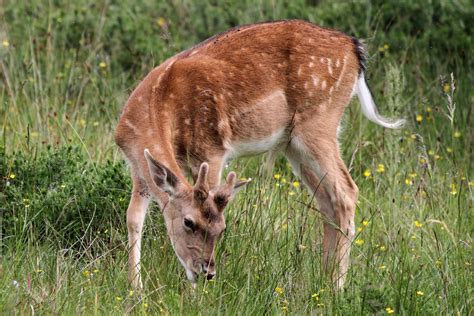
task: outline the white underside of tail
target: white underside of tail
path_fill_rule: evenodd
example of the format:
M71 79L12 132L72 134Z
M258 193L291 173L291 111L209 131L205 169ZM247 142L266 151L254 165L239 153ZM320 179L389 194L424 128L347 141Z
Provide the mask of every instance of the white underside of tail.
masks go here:
M362 71L359 77L356 82L355 91L360 101L362 111L367 118L371 121L377 124L385 127L394 129L402 127L405 124L405 119L393 120L388 119L378 114L377 108L373 99L370 91L367 85L363 72Z

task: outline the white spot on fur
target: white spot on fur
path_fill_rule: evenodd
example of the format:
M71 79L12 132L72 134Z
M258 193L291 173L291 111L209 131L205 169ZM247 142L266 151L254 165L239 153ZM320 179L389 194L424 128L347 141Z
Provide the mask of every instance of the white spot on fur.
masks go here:
M309 69L310 68L314 67L314 63L312 62L311 61L308 65Z
M335 64L336 68L339 68L340 64L340 60L339 57L336 61L336 66Z
M311 60L315 60L315 56L310 56Z
M137 134L139 130L138 129L132 122L129 121L131 120L126 119L125 118L124 123L130 128Z
M219 130L224 130L226 128L227 124L227 122L222 120L223 121L219 121L218 124L218 126L217 126Z
M321 64L322 63L324 63L324 58L322 56L320 59Z
M325 90L327 85L327 84L326 80L323 80L321 84L321 90Z
M329 95L331 95L333 91L334 87L335 86L331 86L329 90Z
M319 81L318 77L314 74L310 77L312 77L313 85L316 87L317 86Z
M328 70L329 74L332 75L333 71L332 64L332 60L329 58L327 58Z
M186 125L190 125L191 124L191 120L188 118L186 119L184 120L186 121L184 121Z
M308 82L305 82L304 85L304 89L307 90L308 90Z
M345 73L347 62L348 55L346 54L342 62L342 68L338 79L335 84L336 88L338 88L340 84Z
M300 76L302 71L302 67L300 65L297 72L298 77L299 76Z
M195 50L194 50L188 55L191 56L192 56L199 52L199 50L197 49Z

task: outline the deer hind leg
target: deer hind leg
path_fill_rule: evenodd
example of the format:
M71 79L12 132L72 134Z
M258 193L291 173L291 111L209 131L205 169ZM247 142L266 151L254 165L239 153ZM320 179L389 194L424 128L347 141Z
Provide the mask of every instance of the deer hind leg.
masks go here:
M128 279L133 288L138 290L142 288L142 283L140 273L141 241L143 225L150 198L147 187L144 181L132 173L133 187L130 202L127 211L128 244L129 246L129 256L128 260L129 270Z
M336 139L329 141L325 138L318 140L312 137L311 141L306 141L302 138L295 137L290 144L286 154L296 174L300 176L311 194L316 197L320 210L324 217L323 262L325 269L330 274L336 289L342 289L349 266L349 253L354 234L354 215L358 192L358 188L350 176L344 163L340 157Z

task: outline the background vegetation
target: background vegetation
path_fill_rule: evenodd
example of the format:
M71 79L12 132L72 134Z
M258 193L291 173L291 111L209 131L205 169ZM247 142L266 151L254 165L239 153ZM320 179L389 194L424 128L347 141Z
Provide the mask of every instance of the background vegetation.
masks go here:
M474 7L469 0L449 1L328 1L324 0L268 1L94 1L82 0L71 2L34 0L30 1L4 1L0 7L0 204L1 218L0 309L3 313L82 314L158 314L352 314L473 314L472 259L473 203L473 126ZM389 116L404 116L410 122L402 131L385 130L367 121L360 113L356 100L347 111L341 142L344 158L361 190L356 216L358 235L352 251L352 265L344 294L333 293L321 269L321 217L284 160L279 159L272 175L263 174L260 157L236 161L230 166L242 176L256 179L227 210L228 232L219 250L217 280L201 283L192 291L166 237L159 211L151 208L144 233L143 258L144 293L140 298L130 291L126 279L127 262L125 212L129 196L130 184L129 175L111 136L127 96L147 72L170 56L234 25L290 18L304 19L366 39L370 58L367 76L381 112Z

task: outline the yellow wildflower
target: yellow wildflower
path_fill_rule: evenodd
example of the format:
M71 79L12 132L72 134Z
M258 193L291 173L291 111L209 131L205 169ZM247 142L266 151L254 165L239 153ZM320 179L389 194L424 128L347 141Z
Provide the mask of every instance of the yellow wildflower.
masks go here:
M446 82L443 86L443 89L445 93L448 93L451 89L450 85L447 83Z
M414 240L418 237L416 235L412 235L411 238L412 239Z
M446 149L448 153L452 153L453 151L453 149L451 147L447 147Z
M434 159L436 160L440 160L442 157L439 155L434 155Z
M278 180L281 178L281 175L279 174L275 174L274 177L277 181Z
M295 194L295 192L293 191L291 191L287 194L290 196L296 195Z
M5 48L9 47L10 44L9 44L8 40L3 40L2 44Z
M416 294L419 296L423 296L424 294L424 292L420 291L416 291Z
M425 165L427 161L425 160L427 159L421 158L419 159L419 163L423 165L424 163Z
M423 224L417 220L415 220L414 223L415 227L420 228L424 225Z
M417 176L417 174L415 173L409 173L408 176L413 179L414 178L418 177Z
M385 166L382 164L378 164L376 171L379 173L384 173L385 171Z
M386 266L384 265L382 265L378 268L383 271L384 270L386 269Z
M286 183L286 179L284 178L282 178L281 181L284 185Z
M470 186L474 186L474 181L471 181L467 184Z
M388 44L384 44L383 48L385 49L383 50L388 50L389 49L389 45Z
M324 307L324 303L319 303L318 302L317 307Z
M429 106L426 107L426 112L430 113L431 111L432 113L432 108Z
M365 220L362 222L363 226L367 227L369 225L369 221Z
M411 186L413 182L412 181L411 179L406 178L405 180L405 184L409 186Z
M370 177L371 175L371 171L368 169L366 169L363 174L366 178Z
M420 114L417 114L416 117L416 121L420 123L421 121L422 123L423 118L424 117Z
M357 230L357 232L362 232L363 230L363 228L362 227L358 227Z
M316 300L319 300L319 293L313 293L311 297Z
M359 246L360 246L364 244L364 240L359 238L355 241L355 244Z
M122 301L123 298L119 296L118 296L114 298L116 299L115 300L118 302Z
M388 314L393 314L394 312L394 310L392 308L388 307L386 307L385 310L387 313Z
M274 291L278 294L281 295L285 292L284 291L281 287L276 287Z
M416 134L412 134L410 135L411 139L416 140L417 137Z
M453 182L450 186L450 194L455 195L457 194L456 184L454 183Z
M435 154L433 150L429 149L431 150L428 150L428 155L433 156Z
M16 177L17 176L13 173L12 172L9 176L10 179L15 179Z
M90 271L86 270L82 272L83 276L87 278L90 276Z
M380 248L380 251L385 251L386 249L386 247L384 246L380 246L379 250Z
M105 69L107 66L108 65L104 62L100 62L99 65L99 66L101 69Z
M297 181L295 181L292 183L293 187L298 188L300 185L301 184Z
M456 138L460 138L462 134L460 133L462 132L457 131L454 133L454 137Z
M166 24L166 19L162 17L160 17L157 19L157 23L160 27L164 27Z

